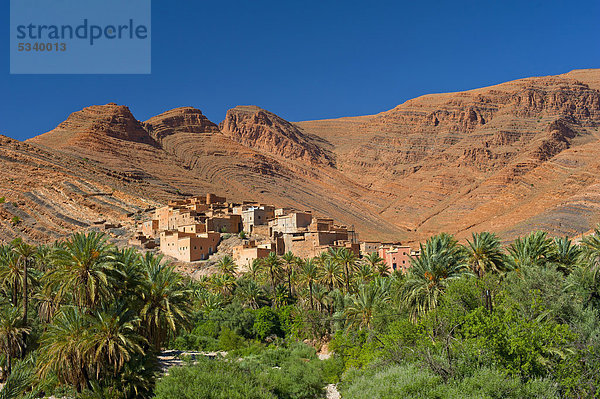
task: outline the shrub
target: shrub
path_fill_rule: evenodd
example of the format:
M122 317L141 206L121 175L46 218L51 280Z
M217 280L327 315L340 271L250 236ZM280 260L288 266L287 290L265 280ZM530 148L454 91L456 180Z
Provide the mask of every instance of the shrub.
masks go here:
M21 222L21 220L18 216L14 216L11 220L12 225L15 226Z
M156 398L266 398L307 399L324 397L324 389L325 382L320 363L313 348L296 342L288 347L276 347L262 348L254 354L238 361L238 354L225 360L209 360L202 358L194 365L171 369L168 376L163 378L156 386Z
M339 382L342 374L344 370L344 363L342 359L338 356L333 356L328 359L322 360L320 364L321 369L323 373L323 377L326 382L334 384Z
M281 336L283 335L281 330L279 318L276 312L269 307L263 307L256 311L256 318L254 322L253 330L257 338L263 340L267 337L272 335Z
M183 367L175 367L169 370L169 374L160 380L156 385L155 394L157 399L193 399L197 398L216 399L254 399L277 398L269 390L259 385L254 375L247 373L236 363L200 358L196 364Z
M218 341L220 351L221 350L228 351L242 348L245 346L245 342L244 338L227 328L222 328Z
M6 201L5 197L0 197L0 204L6 203L4 202Z
M239 234L239 238L241 239L245 239L247 238L247 234L243 231L242 230Z
M396 397L409 399L416 398L464 399L488 398L493 399L512 398L516 399L559 398L553 383L547 380L535 380L525 383L517 378L506 378L499 371L488 369L479 369L473 376L460 380L451 380L445 383L442 378L414 365L402 365L368 370L362 373L354 369L349 370L344 377L344 381L340 386L344 398L381 398Z

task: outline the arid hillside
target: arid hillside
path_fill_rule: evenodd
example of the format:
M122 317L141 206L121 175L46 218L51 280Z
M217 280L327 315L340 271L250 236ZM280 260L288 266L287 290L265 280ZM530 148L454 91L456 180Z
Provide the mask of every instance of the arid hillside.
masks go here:
M371 116L296 123L304 132L317 135L331 143L338 168L344 175L376 193L384 193L394 198L379 211L382 217L408 232L411 239L420 239L440 231L446 231L465 236L476 230L490 230L498 232L506 239L539 227L555 234L577 235L600 221L598 174L600 149L599 135L600 117L600 70L584 70L557 76L523 79L486 88L457 93L428 95L408 101L387 112Z
M86 223L105 214L116 217L93 201L123 200L121 215L171 198L211 191L235 200L257 200L281 206L291 206L327 215L356 228L362 239L418 241L443 230L465 238L472 231L493 230L507 240L538 227L557 235L578 235L600 222L600 70L580 70L557 76L529 78L464 92L421 96L377 115L291 123L259 107L240 106L230 110L219 125L208 120L201 111L188 107L171 110L143 122L137 120L127 107L114 104L89 107L74 113L55 129L22 143L5 138L0 143L0 158L9 172L0 178L8 201L0 207L0 229L6 237L26 225L11 226L12 202L22 201L21 211L31 213L29 233L32 237L46 237L74 226L57 221L50 227L43 224L54 213ZM112 192L112 196L84 196L65 188L65 182L92 192ZM29 198L43 194L43 206ZM44 214L33 210L44 207Z
M189 107L171 110L143 122L137 121L127 107L108 104L103 106L93 106L74 113L64 122L52 131L27 141L32 147L103 166L116 174L128 176L135 181L129 191L147 200L162 202L188 195L213 192L233 200L255 200L280 206L291 206L301 210L309 209L320 215L328 215L348 225L354 224L359 231L368 237L381 236L387 239L394 239L403 232L395 226L382 219L377 212L383 201L374 207L360 199L369 197L369 190L348 179L331 165L330 152L322 148L320 139L302 133L293 125L271 113L256 107L238 107L228 113L229 122L222 132L199 111Z

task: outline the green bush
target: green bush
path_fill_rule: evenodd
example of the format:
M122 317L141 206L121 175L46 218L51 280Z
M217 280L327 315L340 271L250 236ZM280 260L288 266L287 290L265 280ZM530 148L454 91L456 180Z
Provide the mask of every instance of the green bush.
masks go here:
M227 328L223 328L220 333L218 341L219 349L224 351L228 351L242 348L245 346L245 342L244 338Z
M247 372L235 363L199 358L196 364L183 367L176 367L169 370L169 374L158 382L155 389L156 399L194 399L198 398L213 399L254 399L277 398L274 394L264 387L260 386L255 376Z
M171 369L168 376L164 378L156 385L156 398L266 398L307 399L324 397L325 380L320 361L317 359L315 350L307 345L296 343L287 348L283 347L274 347L262 348L253 354L240 360L237 354L225 360L208 360L203 358L193 365Z
M553 383L547 380L535 380L525 383L517 378L506 378L498 371L487 369L479 369L473 376L460 380L449 380L446 384L443 379L427 370L411 365L402 365L368 370L364 372L360 372L355 369L349 370L344 377L345 382L340 385L344 399L363 398L402 398L409 399L416 398L465 399L477 399L481 398L500 399L508 398L521 399L528 399L559 398Z
M6 203L4 202L6 201L5 197L0 197L0 204Z
M269 307L263 307L256 311L256 318L254 324L253 331L257 338L263 340L267 337L272 335L281 336L283 335L280 325L278 314Z
M344 370L344 363L342 359L338 356L333 356L328 359L321 361L320 366L323 373L323 376L326 382L334 384L339 382L341 377Z

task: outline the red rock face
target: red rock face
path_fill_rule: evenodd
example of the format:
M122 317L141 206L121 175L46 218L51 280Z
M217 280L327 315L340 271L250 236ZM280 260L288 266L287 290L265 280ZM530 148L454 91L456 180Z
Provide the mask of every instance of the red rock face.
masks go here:
M225 120L219 124L222 132L233 140L246 146L275 155L290 159L299 160L313 164L332 165L332 160L326 150L318 145L309 137L292 124L272 113L255 106L239 106L228 111Z
M190 107L183 107L167 111L148 120L143 124L146 129L153 138L159 142L167 136L177 133L215 133L219 131L218 126L206 118L200 110Z
M128 107L110 103L102 106L91 106L70 115L67 120L48 133L35 137L30 141L56 148L102 144L106 137L127 141L149 144L154 144L154 141L142 125L131 113Z
M511 238L516 234L537 228L542 228L558 234L572 234L589 229L593 222L590 215L597 215L599 210L595 201L581 202L581 186L574 184L575 177L586 173L585 168L597 168L591 152L598 151L598 129L600 118L599 70L578 71L560 76L522 79L487 88L458 93L429 95L410 100L389 111L369 117L296 123L303 131L323 137L333 145L337 164L346 176L372 189L391 194L394 198L382 212L382 217L407 227L418 240L440 231L450 231L466 237L472 231L488 229L500 232ZM595 195L597 181L586 180L587 196ZM581 209L578 215L573 209Z

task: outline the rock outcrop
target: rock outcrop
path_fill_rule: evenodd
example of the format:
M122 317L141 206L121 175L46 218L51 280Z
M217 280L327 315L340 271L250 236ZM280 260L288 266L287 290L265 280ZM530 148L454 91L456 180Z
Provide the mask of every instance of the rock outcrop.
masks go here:
M313 164L331 165L332 161L328 153L316 144L295 126L287 121L270 112L255 106L238 106L227 111L225 119L219 126L222 132L233 140L246 146L289 159L299 160Z
M142 125L131 113L128 107L110 103L105 105L94 105L73 113L63 122L53 130L31 139L32 142L55 148L67 148L75 146L92 146L101 145L107 137L127 141L155 145L154 141Z
M218 126L205 117L200 110L190 107L181 107L165 112L150 119L143 123L143 126L156 141L160 142L167 136L177 133L215 133L219 131Z

